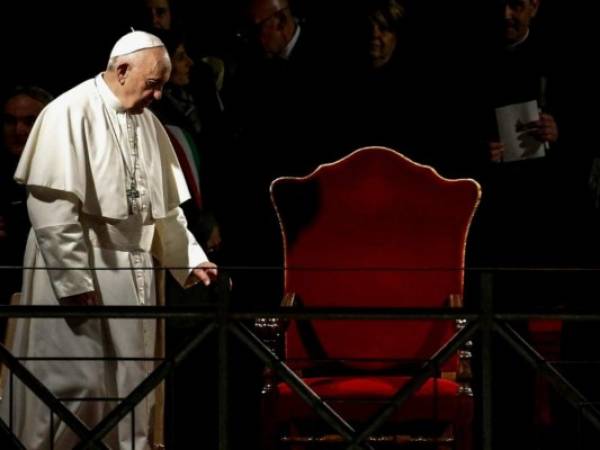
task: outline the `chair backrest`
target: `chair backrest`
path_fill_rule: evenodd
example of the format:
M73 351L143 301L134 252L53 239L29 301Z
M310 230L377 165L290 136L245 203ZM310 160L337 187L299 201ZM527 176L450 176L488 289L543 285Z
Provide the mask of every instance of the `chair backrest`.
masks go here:
M369 147L357 150L339 161L321 166L308 176L300 178L283 177L276 180L271 184L271 197L279 218L284 242L285 264L285 291L297 293L305 307L445 307L451 294L462 294L466 239L469 226L480 197L480 186L471 179L448 180L442 177L430 167L415 163L394 150L380 147ZM387 360L421 360L432 355L454 332L454 324L449 321L341 321L319 320L312 323L318 342L328 357L342 359L367 358ZM310 357L303 343L306 333L293 322L286 332L286 357L290 360L305 360Z

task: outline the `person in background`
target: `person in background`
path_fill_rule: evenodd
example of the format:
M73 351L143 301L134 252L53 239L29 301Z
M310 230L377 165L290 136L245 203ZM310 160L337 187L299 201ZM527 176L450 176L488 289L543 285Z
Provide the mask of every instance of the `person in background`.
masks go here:
M356 68L348 77L353 80L350 93L347 90L340 112L345 133L340 133L340 139L345 141L346 153L368 145L381 145L395 149L419 162L429 162L415 151L415 144L411 137L417 125L412 117L418 118L413 101L413 93L419 89L411 78L415 72L406 58L409 45L407 34L407 12L403 2L396 0L375 0L360 3L357 12L362 38L357 47Z
M328 99L322 92L323 82L320 71L315 71L319 58L308 24L302 23L294 16L291 3L286 0L251 0L243 12L247 22L249 43L224 98L227 133L231 142L221 153L219 162L215 163L216 172L224 174L218 179L216 211L227 250L224 255L231 266L282 266L282 250L279 228L269 197L269 185L273 179L285 175L304 175L315 168L322 155L317 155L318 150L326 151L327 147L317 149L314 142L319 139L327 139L318 128L329 123L319 119L325 107L321 108ZM262 304L277 304L282 288L282 275L276 271L266 270L255 273L239 271L233 275L234 296L251 296Z
M0 265L15 266L21 265L30 224L26 208L26 192L24 187L14 182L13 175L34 122L41 111L53 98L51 94L39 86L16 86L6 97L2 106L2 144L0 148L0 190L2 194L0 204ZM0 272L0 304L7 303L12 295L21 289L21 275L9 269ZM0 327L0 336L2 336L2 327Z
M585 280L572 272L547 270L570 268L585 265L585 236L589 236L582 199L585 194L585 172L578 168L580 149L573 144L573 132L563 132L563 119L574 112L564 109L561 95L571 90L560 84L562 79L555 69L560 65L559 54L550 35L544 33L538 20L544 2L540 0L503 0L497 9L498 25L497 48L489 53L487 87L480 97L485 100L480 116L486 118L487 123L477 127L485 132L482 149L488 160L481 176L483 197L473 228L470 265L508 269L494 272L494 306L496 311L525 312L536 310L550 311L572 305L577 292L584 292ZM501 338L494 346L494 446L528 449L537 446L541 435L535 427L535 375L533 369ZM535 338L527 321L516 321L509 324L528 341ZM511 145L507 130L516 133L516 145ZM527 109L531 112L527 118L516 113ZM507 112L513 114L518 119L509 119Z
M313 143L324 137L315 127L327 126L328 122L319 120L323 109L319 106L330 99L320 93L324 85L317 50L324 48L315 44L313 30L308 22L302 22L293 9L294 5L286 0L252 0L245 2L241 12L245 27L245 45L240 51L235 70L226 82L223 92L226 143L208 170L214 178L214 212L220 225L223 241L220 264L237 268L231 271L232 285L231 300L233 305L251 305L255 307L277 306L282 299L283 272L273 268L282 267L283 259L281 235L275 213L270 202L269 187L272 180L282 175L304 175L316 167L314 156L321 149ZM259 448L258 437L262 364L247 348L237 342L232 342L232 389L231 396L247 406L249 414L234 413L231 419L232 448Z
M172 26L172 14L170 0L143 0L145 11L147 15L147 21L152 24L153 29L167 30L171 30Z

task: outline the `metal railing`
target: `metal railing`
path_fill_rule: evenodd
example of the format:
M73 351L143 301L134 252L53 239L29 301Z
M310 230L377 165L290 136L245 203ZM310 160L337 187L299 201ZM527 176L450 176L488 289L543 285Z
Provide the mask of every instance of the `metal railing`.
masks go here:
M102 439L126 416L133 413L136 405L151 392L195 349L213 333L217 334L219 380L218 385L219 407L218 412L219 450L230 449L228 426L229 409L228 394L229 375L227 338L232 334L294 390L331 428L345 439L348 449L370 449L369 437L383 424L390 415L424 384L427 379L467 341L476 338L482 348L480 362L481 390L475 394L481 406L481 432L478 448L492 450L493 414L492 335L497 334L505 341L571 405L579 411L583 419L600 432L600 411L582 395L556 367L549 362L510 325L511 320L546 319L577 321L600 321L600 311L593 311L582 313L552 312L498 313L493 308L493 289L494 273L481 270L481 290L477 310L461 310L418 308L304 308L300 310L285 308L263 309L231 308L227 284L223 279L214 289L219 301L210 305L177 307L163 306L1 306L0 317L21 318L67 318L71 317L102 318L172 319L177 318L208 319L208 323L188 342L173 354L161 360L154 370L96 426L90 429L42 384L31 373L21 361L0 344L0 360L11 371L10 380L15 376L47 405L52 415L60 418L81 440L76 449L104 449ZM460 330L424 364L415 376L395 394L389 403L385 405L359 429L355 428L324 401L259 338L243 321L257 318L348 320L434 320L467 319L467 325ZM12 423L7 424L0 421L0 434L15 448L24 448L11 431Z

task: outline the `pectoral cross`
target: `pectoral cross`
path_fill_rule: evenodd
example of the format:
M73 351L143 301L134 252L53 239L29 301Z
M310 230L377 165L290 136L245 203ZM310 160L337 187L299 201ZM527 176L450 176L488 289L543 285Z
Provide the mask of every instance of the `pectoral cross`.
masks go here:
M136 184L134 180L133 179L130 185L130 188L126 190L127 197L130 211L130 213L134 213L136 209L136 203L135 199L139 198L140 194L138 190L137 189Z

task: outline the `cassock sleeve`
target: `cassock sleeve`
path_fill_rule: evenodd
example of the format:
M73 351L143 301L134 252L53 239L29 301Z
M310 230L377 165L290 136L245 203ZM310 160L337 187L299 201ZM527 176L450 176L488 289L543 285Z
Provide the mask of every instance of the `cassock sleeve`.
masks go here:
M166 217L156 220L156 227L157 239L153 248L153 254L159 260L161 265L166 268L174 268L170 270L175 279L184 287L188 287L194 283L189 278L192 268L208 260L203 250L189 230L187 228L187 222L181 208L177 207L167 213Z
M84 239L83 231L78 219L78 200L74 195L59 191L41 188L30 188L27 203L30 219L35 233L38 246L47 267L63 268L48 270L49 277L55 293L58 299L94 290L93 276L89 269L90 263L88 249Z

